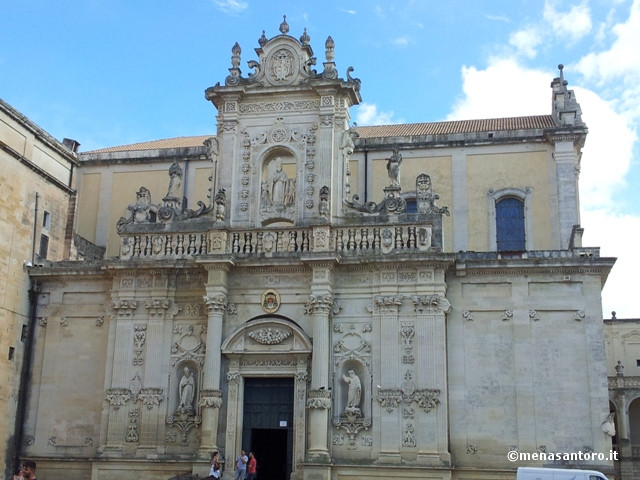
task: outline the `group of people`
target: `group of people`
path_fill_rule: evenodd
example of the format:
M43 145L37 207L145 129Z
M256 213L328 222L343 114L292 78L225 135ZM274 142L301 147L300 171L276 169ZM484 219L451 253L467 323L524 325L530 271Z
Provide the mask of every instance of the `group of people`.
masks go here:
M253 480L256 478L257 470L257 461L253 452L251 451L247 456L243 448L235 461L234 467L235 473L235 480ZM210 476L219 480L222 476L221 465L219 459L219 451L212 452L211 461L211 465Z

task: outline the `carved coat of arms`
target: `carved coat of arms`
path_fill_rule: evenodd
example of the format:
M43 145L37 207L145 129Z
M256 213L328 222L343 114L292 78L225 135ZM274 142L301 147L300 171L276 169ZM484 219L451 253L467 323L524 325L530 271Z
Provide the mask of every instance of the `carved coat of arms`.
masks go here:
M274 54L272 64L271 70L273 75L276 80L281 81L285 80L292 75L293 71L293 61L291 53L285 50L280 50Z

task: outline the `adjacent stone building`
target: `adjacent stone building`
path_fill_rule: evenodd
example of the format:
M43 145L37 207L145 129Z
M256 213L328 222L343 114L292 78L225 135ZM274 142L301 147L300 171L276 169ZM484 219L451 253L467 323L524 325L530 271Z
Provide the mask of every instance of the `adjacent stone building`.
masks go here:
M73 140L66 140L64 146L5 102L0 100L0 398L0 464L7 479L16 464L16 447L20 440L20 424L24 410L25 378L29 365L23 361L30 348L33 323L30 319L35 291L30 283L28 269L47 260L57 261L68 258L71 245L72 208L75 203L75 192L72 186L73 173L78 164L75 152L77 145Z
M32 378L22 453L37 460L43 478L55 479L163 479L184 474L207 475L210 452L221 451L229 477L240 448L256 451L262 479L359 479L363 478L514 479L517 463L508 461L507 452L609 452L613 441L603 427L609 411L600 291L615 260L581 245L578 180L581 152L587 132L577 101L561 75L551 82L551 114L538 116L351 128L349 109L360 102L360 80L334 62L334 43L329 36L319 68L306 32L294 39L284 21L277 36L259 38L248 76L241 74L241 47L235 44L228 76L204 94L218 111L216 135L170 139L80 154L76 232L89 243L106 248L104 259L56 262L30 270L38 289ZM613 462L594 460L583 464L611 473Z

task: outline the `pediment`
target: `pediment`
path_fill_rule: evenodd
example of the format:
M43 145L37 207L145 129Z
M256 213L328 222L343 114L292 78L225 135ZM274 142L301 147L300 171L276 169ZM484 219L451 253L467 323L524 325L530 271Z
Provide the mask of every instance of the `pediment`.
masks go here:
M221 347L222 353L226 355L265 354L279 354L286 353L309 354L312 350L311 341L302 328L290 320L279 317L264 317L257 319L251 320L236 329L223 343Z

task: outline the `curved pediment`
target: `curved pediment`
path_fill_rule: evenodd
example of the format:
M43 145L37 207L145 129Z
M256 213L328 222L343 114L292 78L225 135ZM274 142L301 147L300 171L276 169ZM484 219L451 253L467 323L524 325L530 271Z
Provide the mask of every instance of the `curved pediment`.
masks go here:
M309 354L312 350L312 343L302 328L293 322L279 317L261 317L261 318L248 321L234 331L222 344L221 350L224 355L286 353L296 353Z

